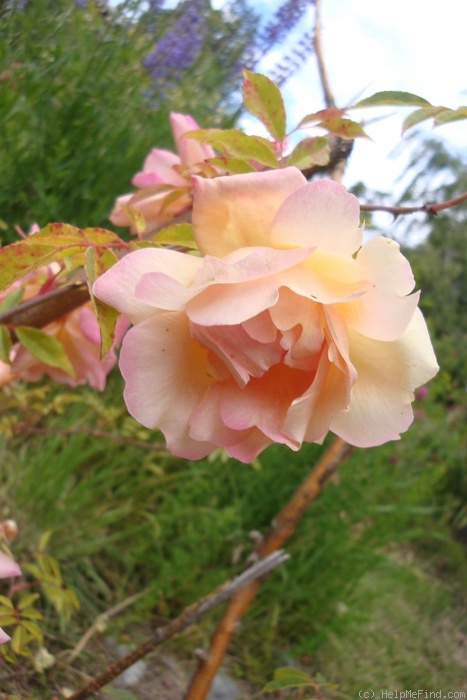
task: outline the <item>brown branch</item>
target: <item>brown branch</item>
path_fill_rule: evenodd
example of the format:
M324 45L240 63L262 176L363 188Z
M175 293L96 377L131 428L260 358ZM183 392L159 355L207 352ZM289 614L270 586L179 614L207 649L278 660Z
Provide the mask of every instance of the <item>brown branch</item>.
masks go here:
M273 521L265 539L256 546L255 551L259 556L266 556L280 547L293 533L298 522L311 502L316 498L338 467L351 451L352 447L340 438L335 438L294 494ZM205 700L212 681L222 661L238 622L247 610L259 586L260 581L256 580L243 588L232 597L211 639L210 648L194 676L184 700Z
M341 139L330 134L328 140L331 149L330 160L326 166L315 166L304 173L307 179L318 172L324 171L329 173L330 177L337 182L341 182L347 162L352 152L354 141ZM315 0L315 16L314 39L314 45L318 68L318 72L324 100L325 104L327 108L332 108L336 106L336 102L331 88L324 59L322 40L321 7L321 0Z
M334 179L334 173L342 169L342 171L352 152L354 144L354 140L345 140L330 134L327 137L330 148L330 157L329 162L325 165L314 165L301 171L307 180L318 174L327 173Z
M84 688L70 696L68 700L85 700L114 679L130 666L153 650L158 646L181 631L192 625L215 606L225 601L241 588L262 577L275 567L289 559L289 555L281 551L276 551L258 561L234 579L223 584L214 591L194 604L186 608L181 615L163 627L157 629L154 634L137 648L110 666L102 673L91 680Z
M328 108L336 106L335 100L331 90L324 59L322 40L321 9L321 0L315 0L315 19L314 42L315 53L317 60L319 76L325 103Z
M5 325L10 327L21 326L28 326L36 328L41 328L80 307L90 299L88 288L84 283L75 283L55 289L50 292L34 297L0 314L0 325Z
M361 204L360 207L361 211L381 211L391 213L396 218L400 215L413 214L411 213L423 212L432 215L437 215L438 212L448 208L453 207L467 200L467 192L466 192L456 197L439 203L429 203L419 206L392 206L373 204Z

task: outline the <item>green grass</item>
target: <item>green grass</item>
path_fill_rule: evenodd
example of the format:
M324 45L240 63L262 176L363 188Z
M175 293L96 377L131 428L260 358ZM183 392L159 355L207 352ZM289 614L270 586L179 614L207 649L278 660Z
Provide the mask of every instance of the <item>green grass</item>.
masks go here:
M456 639L466 622L460 596L467 581L464 546L453 538L451 523L460 499L449 485L463 458L462 415L424 401L424 415L399 442L368 450L355 450L305 516L287 547L292 560L267 578L231 649L237 661L236 671L259 689L278 666L293 660L339 684L341 697L354 697L356 686L376 684L440 683L462 678L455 661ZM275 445L261 456L259 469L221 458L192 463L137 447L80 434L74 435L30 435L3 440L3 510L19 521L21 535L14 550L23 557L35 549L40 533L52 531L48 552L59 560L66 583L75 589L83 607L61 643L70 647L98 614L131 594L146 589L143 597L112 624L115 632L152 616L169 618L238 571L251 548L250 530L264 531L323 449L312 444L295 453ZM120 396L121 378L114 376L103 398L81 389L60 415L50 415L41 425L52 430L89 426L155 440L159 437L126 419ZM180 654L206 643L218 613L213 613L179 641ZM231 557L242 547L241 563L233 566Z

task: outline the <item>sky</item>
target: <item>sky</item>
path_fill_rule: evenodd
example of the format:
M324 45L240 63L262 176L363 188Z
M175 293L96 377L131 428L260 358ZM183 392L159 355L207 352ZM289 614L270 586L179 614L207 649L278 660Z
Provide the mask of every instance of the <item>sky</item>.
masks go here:
M467 63L465 51L467 16L467 7L459 0L446 0L436 4L419 0L321 0L323 52L330 84L337 106L343 107L383 90L407 91L423 97L434 105L455 108L467 103ZM395 202L404 185L399 180L410 159L409 137L413 131L401 136L402 121L414 108L388 108L352 110L351 117L362 123L371 140L357 139L342 182L349 187L362 180L370 190L393 193ZM319 80L315 57L311 54L301 69L289 79L282 89L288 116L288 129L292 130L305 115L325 107ZM423 134L444 140L453 152L467 156L467 120L434 128L431 121L417 127ZM314 28L314 10L310 3L310 8L283 45L275 47L255 70L267 74L305 33ZM249 4L262 19L263 26L285 0L248 0ZM266 135L264 128L255 118L245 115L238 125L248 133ZM392 235L399 235L392 228L392 216L378 213L374 217L375 224ZM291 138L291 146L303 135L317 135L323 131L306 130ZM228 0L211 0L211 6L219 10ZM404 223L399 220L396 226L404 237ZM166 6L176 6L180 0L166 0ZM427 231L420 229L420 241Z
M430 4L423 0L322 0L322 41L329 80L338 106L345 106L381 90L402 90L417 94L434 104L454 108L467 103L467 62L465 56L465 31L467 20L467 8L458 0L443 0L442 4ZM354 119L371 120L392 112L392 117L364 126L373 141L357 140L343 183L349 186L362 179L372 189L390 190L408 158L408 153L396 160L387 157L401 141L401 125L410 108L375 108L351 112ZM303 67L283 88L290 126L294 126L303 116L324 107L315 58L311 56ZM459 152L467 153L467 120L432 130L431 122L424 130L447 140ZM275 11L283 0L256 0L253 5L256 11L268 14ZM314 12L311 8L295 32L289 36L291 43L313 25ZM281 58L287 46L276 49L257 69L266 72ZM253 120L245 120L245 129L254 132Z

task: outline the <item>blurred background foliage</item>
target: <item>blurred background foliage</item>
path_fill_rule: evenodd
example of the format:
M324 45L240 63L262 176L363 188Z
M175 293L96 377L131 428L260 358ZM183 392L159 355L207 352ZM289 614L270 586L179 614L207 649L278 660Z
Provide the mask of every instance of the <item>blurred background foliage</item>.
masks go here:
M261 688L276 666L297 662L339 684L338 698L352 697L363 687L459 687L465 672L466 620L462 594L467 581L465 559L467 485L465 431L466 346L466 203L434 217L415 216L386 230L400 240L412 264L441 369L415 405L416 422L401 441L370 450L356 450L307 515L289 546L291 561L267 579L234 644L235 671ZM21 563L34 561L44 533L50 533L46 552L59 563L66 586L75 591L82 606L66 629L46 605L43 610L48 648L57 655L72 647L98 615L134 593L144 592L140 600L110 624L111 634L123 635L129 624L143 625L168 619L240 568L251 548L250 530L263 531L322 451L318 445L305 446L298 454L276 446L266 451L254 468L217 456L191 464L146 446L161 439L132 421L122 402L122 378L115 372L102 396L82 387L73 391L47 383L6 385L2 393L0 419L0 517L17 519L20 534L13 547ZM187 0L171 11L160 2L125 2L113 8L101 2L0 1L0 216L4 243L14 239L14 227L59 220L78 225L105 225L115 197L129 189L130 180L152 146L173 148L168 121L169 110L192 114L202 126L231 126L239 113L240 65L252 66L289 26L280 13L264 28L242 0L232 4L230 14L212 10L208 1ZM439 141L415 139L400 201L362 186L356 189L365 201L391 204L446 200L467 189L467 164ZM213 615L170 646L179 657L191 657L193 648L207 644ZM35 694L43 697L62 672L56 668L34 677ZM195 12L192 46L181 52L184 23L189 9ZM304 2L283 2L289 22L300 16ZM88 673L95 662L92 646L78 661ZM11 671L0 663L0 690L12 681Z
M201 2L199 26L203 28L202 44L190 63L177 64L187 50L186 39L197 26L184 27L185 34L177 32L177 24L186 14L185 7L164 11L138 10L144 3L124 3L113 9L91 1L81 6L69 0L49 2L32 0L24 3L2 3L0 26L0 178L3 184L0 200L0 217L3 221L5 243L12 240L14 224L27 230L34 220L42 224L58 220L81 226L108 225L107 218L116 196L129 190L132 175L139 170L150 147L174 148L167 115L170 110L192 114L202 125L229 126L240 104L238 89L243 55L252 43L254 34L254 16L244 8L240 0L238 10L232 18L210 8L209 2ZM159 39L175 31L178 53L167 66L162 55L157 60L165 78L164 85L154 79L144 61Z

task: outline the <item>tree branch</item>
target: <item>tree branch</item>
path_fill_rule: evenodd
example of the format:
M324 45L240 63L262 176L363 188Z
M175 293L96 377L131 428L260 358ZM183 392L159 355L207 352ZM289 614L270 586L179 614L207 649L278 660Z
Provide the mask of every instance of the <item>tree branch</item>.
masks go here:
M181 631L192 625L215 606L225 601L241 588L262 577L275 567L289 559L289 555L282 551L276 551L258 561L234 579L223 584L214 591L194 604L188 607L174 620L165 626L157 629L153 635L137 648L110 666L103 672L90 681L84 688L70 696L69 700L85 700L114 679L130 666L170 638Z
M29 299L6 311L0 313L0 324L12 328L23 325L37 328L41 328L85 304L90 298L88 289L86 284L80 282L55 289L47 293Z
M467 192L466 192L456 197L439 203L429 203L419 206L392 206L373 204L360 204L361 211L381 211L391 213L396 218L400 215L413 214L411 213L423 212L432 215L437 215L438 212L457 205L467 200Z
M337 182L341 182L345 170L346 164L352 152L354 140L345 140L335 136L329 135L328 140L331 149L330 160L326 166L316 166L303 173L308 180L314 174L322 171L329 172L331 178ZM325 104L327 108L332 108L336 106L336 102L332 91L330 85L325 63L322 41L321 8L321 0L315 0L315 14L314 45L318 68L318 72L324 100Z
M325 103L328 108L336 106L335 100L331 90L324 59L322 40L321 9L321 0L315 0L315 21L314 44L318 67L319 76Z
M264 540L256 546L255 551L259 556L266 556L280 547L293 533L297 524L309 505L318 495L339 466L351 451L352 447L340 438L335 438L294 494L272 522L268 533ZM184 700L205 700L212 681L222 661L238 622L246 612L259 586L260 581L256 580L239 590L231 599L211 639L211 643L205 659L202 660L187 692Z

